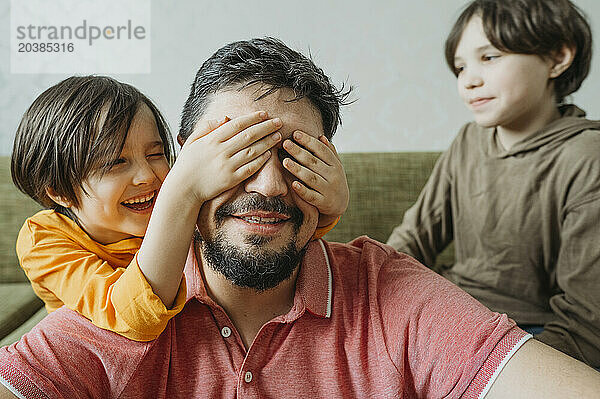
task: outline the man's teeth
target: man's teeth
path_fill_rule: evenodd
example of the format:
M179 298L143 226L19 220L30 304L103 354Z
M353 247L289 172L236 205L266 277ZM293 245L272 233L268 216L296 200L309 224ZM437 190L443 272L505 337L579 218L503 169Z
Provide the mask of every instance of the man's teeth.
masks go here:
M255 216L251 216L249 217L241 217L241 219L245 221L250 223L263 224L273 224L278 222L282 220L283 219L275 218L264 218Z
M129 204L140 203L149 201L154 197L155 193L153 192L143 197L141 197L130 199L122 202L125 204Z

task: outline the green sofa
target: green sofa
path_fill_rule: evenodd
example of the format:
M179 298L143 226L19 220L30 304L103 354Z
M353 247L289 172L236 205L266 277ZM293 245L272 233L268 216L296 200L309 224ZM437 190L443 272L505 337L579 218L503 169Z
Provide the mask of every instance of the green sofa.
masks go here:
M15 251L15 243L18 232L25 219L40 209L39 205L21 193L14 187L10 175L10 164L9 157L0 157L0 227L2 234L0 234L0 347L18 340L20 336L45 316L45 310L42 302L34 293L23 271L19 266Z
M348 153L340 155L346 171L350 190L350 204L338 225L324 237L330 241L346 242L360 235L367 235L374 239L385 242L393 227L400 222L405 211L416 199L440 153L414 153ZM39 210L40 206L19 192L12 184L8 157L0 157L0 186L1 190L0 225L3 233L0 237L0 347L9 344L19 339L21 335L30 329L46 315L43 304L34 294L23 271L19 266L15 251L15 241L19 230L25 219ZM452 247L441 255L438 262L445 263L452 261Z

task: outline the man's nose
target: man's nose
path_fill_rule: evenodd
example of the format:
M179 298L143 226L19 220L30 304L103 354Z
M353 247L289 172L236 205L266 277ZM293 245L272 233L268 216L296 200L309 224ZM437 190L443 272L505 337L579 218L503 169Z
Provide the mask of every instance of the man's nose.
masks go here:
M245 181L245 191L249 193L256 192L268 197L285 196L288 192L288 186L285 177L285 171L277 155L277 149L271 149L271 156L267 162L263 165L261 169Z

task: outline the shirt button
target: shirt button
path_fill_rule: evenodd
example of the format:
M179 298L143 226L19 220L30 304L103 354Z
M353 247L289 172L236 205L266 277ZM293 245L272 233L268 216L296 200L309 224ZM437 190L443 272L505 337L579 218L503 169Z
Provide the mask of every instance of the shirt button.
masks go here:
M244 379L246 383L250 383L252 380L253 376L251 372L249 371L247 371L244 376Z
M228 338L231 334L231 329L228 327L226 326L222 328L221 333L223 337Z

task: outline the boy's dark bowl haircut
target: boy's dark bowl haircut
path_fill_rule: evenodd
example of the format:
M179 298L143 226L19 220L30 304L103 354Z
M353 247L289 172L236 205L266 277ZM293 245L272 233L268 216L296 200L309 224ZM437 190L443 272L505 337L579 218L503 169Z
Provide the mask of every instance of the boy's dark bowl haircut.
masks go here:
M455 75L454 57L463 32L472 17L477 16L481 17L484 31L491 44L499 50L510 53L531 54L546 58L555 55L565 46L574 50L575 54L574 59L570 67L554 80L554 89L557 103L561 103L565 97L577 91L589 73L592 55L592 35L590 27L582 11L568 0L475 0L467 5L455 23L447 38L445 45L445 57L448 65Z
M16 133L11 160L11 173L14 184L23 192L46 208L52 208L76 220L72 212L53 201L46 192L48 188L73 206L79 206L78 193L84 193L83 182L91 173L102 172L103 168L121 153L131 124L141 104L146 104L153 113L169 165L174 161L174 146L167 123L155 105L143 94L132 86L104 76L75 76L66 79L48 89L36 98L23 116Z

